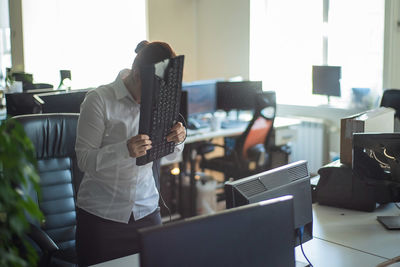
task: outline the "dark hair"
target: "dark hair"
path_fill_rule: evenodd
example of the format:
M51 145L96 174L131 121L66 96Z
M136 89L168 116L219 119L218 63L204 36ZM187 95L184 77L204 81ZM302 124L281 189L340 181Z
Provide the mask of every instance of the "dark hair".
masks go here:
M137 46L135 50L137 55L133 63L132 68L136 67L140 68L145 65L152 64L162 61L166 59L175 57L176 55L172 48L168 44L164 42L160 42L156 41L156 42L141 41Z

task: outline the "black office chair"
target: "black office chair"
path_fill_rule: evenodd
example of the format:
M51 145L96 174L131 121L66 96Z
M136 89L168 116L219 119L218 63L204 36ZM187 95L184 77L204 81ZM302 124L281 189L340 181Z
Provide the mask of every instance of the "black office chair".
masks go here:
M383 94L381 101L380 106L385 107L390 107L395 109L396 111L395 116L396 118L400 118L400 89L386 89Z
M35 246L39 251L40 259L39 266L76 266L77 260L75 250L75 240L76 218L75 203L77 191L83 175L77 165L74 147L75 143L77 122L79 114L33 114L13 117L22 124L28 137L29 137L35 147L38 164L38 171L40 178L41 198L39 199L36 191L31 188L28 191L32 199L36 200L45 217L45 221L42 225L38 222L31 222L31 231L28 236L33 240Z
M237 179L241 178L269 169L271 161L269 151L269 141L273 131L273 126L276 110L276 97L273 91L257 93L255 111L252 119L249 123L245 131L234 141L233 149L225 143L223 146L216 144L213 146L224 147L224 156L207 159L204 153L199 153L201 156L200 168L218 171L224 173L226 181L230 178Z

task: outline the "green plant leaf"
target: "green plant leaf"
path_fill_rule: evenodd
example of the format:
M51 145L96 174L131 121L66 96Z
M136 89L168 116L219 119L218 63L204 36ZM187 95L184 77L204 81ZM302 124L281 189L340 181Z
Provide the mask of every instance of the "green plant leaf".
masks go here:
M29 228L28 218L35 220L42 220L43 216L36 203L26 194L26 189L30 184L40 195L39 180L39 176L37 173L37 163L35 157L35 153L34 146L26 135L23 128L19 123L12 119L8 119L0 125L0 266L35 266L38 258L36 252L26 240L25 235ZM16 242L20 245L17 249ZM22 249L21 252L18 248Z

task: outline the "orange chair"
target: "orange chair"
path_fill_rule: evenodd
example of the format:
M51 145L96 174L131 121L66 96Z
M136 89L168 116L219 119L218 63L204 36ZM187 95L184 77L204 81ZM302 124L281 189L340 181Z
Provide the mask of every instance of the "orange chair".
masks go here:
M237 179L245 177L252 174L269 169L271 163L268 143L273 131L273 126L276 110L276 96L274 91L266 91L258 94L255 101L256 105L254 114L245 131L237 139L225 139L225 145L214 144L215 147L224 147L224 156L207 159L204 153L200 153L202 158L200 164L200 169L208 169L218 171L224 173L226 181L230 178ZM229 146L229 142L233 140L234 144Z

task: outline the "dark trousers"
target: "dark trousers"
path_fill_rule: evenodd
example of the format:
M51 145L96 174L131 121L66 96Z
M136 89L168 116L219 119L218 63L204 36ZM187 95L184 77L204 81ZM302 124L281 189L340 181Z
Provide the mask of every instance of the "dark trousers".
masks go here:
M137 221L134 220L133 215L131 215L129 222L127 224L104 219L87 212L83 209L77 208L76 250L78 258L79 266L87 266L137 253L139 252L139 238L137 229L149 226L161 224L161 218L159 209L147 216Z

